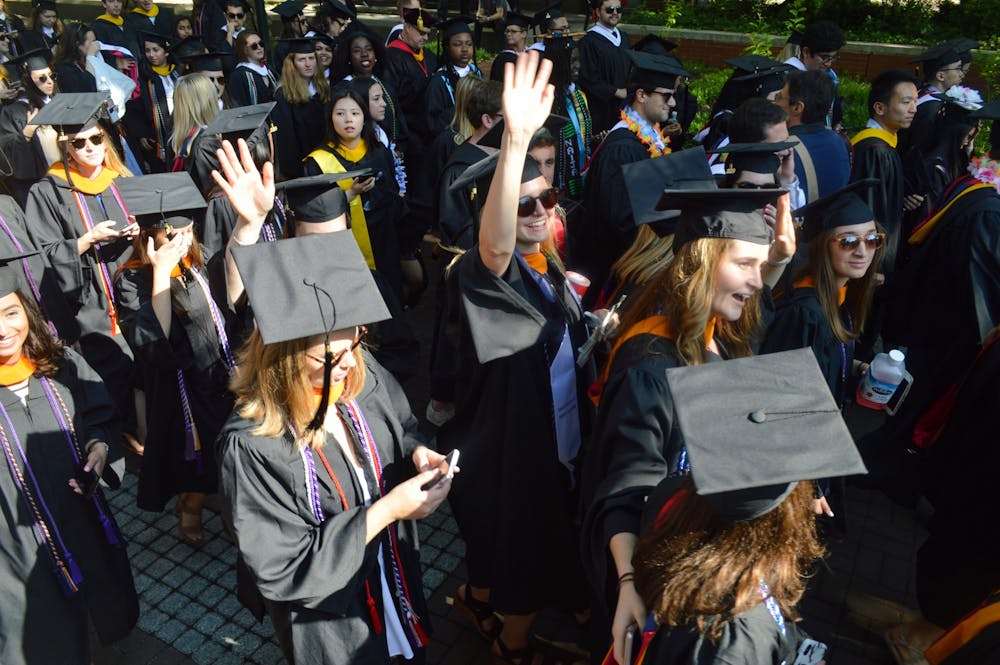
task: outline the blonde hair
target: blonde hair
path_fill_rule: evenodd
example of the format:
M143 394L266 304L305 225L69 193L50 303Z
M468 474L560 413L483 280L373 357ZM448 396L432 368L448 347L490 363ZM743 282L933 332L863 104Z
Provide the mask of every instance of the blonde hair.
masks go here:
M289 53L283 62L281 76L281 86L284 98L289 104L298 105L308 104L312 97L309 92L308 82L298 72L294 64L294 60L297 55L309 55L303 54ZM316 69L312 78L310 79L314 86L321 102L325 105L330 103L331 99L329 84L317 62ZM323 137L316 137L319 142Z
M468 117L467 107L477 86L486 82L475 76L467 76L459 80L455 92L455 108L450 127L454 132L460 136L462 141L468 140L472 136L474 129Z
M677 354L686 365L696 365L706 362L706 328L711 317L711 307L715 292L716 270L735 242L729 239L699 238L684 244L676 254L672 262L655 275L637 297L635 304L627 310L619 329L623 334L641 320L665 313L672 326ZM714 338L720 341L731 357L743 357L751 355L750 342L760 322L759 291L746 302L742 315L736 322L717 320L714 331Z
M258 424L251 432L256 436L279 437L292 430L298 443L316 449L326 442L326 432L321 428L305 436L306 429L316 412L315 392L308 378L305 363L305 352L314 342L314 338L302 338L265 345L258 329L254 331L238 354L236 371L229 388L236 396L236 411L239 416ZM365 366L360 345L353 350L355 365L347 373L341 401L353 399L360 393L365 381Z
M626 251L612 266L611 272L617 279L619 284L629 284L637 286L643 286L653 279L656 274L671 263L673 259L673 234L661 238L646 224L642 224L639 228L636 238L632 244Z
M217 91L214 83L202 73L193 73L180 77L175 85L174 96L173 127L170 142L173 151L178 155L185 140L193 129L208 126L218 114Z

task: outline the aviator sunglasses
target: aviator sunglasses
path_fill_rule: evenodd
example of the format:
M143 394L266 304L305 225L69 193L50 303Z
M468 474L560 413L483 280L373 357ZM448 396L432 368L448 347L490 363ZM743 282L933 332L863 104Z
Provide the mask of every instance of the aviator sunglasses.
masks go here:
M99 133L87 138L78 138L70 140L69 142L72 147L77 150L81 150L85 147L88 140L95 146L103 144L104 138L104 134Z
M886 233L876 232L871 232L864 235L849 234L832 238L831 240L836 241L840 249L845 250L853 250L857 248L861 242L864 242L869 249L875 250L882 247L886 237Z
M518 216L525 217L532 215L536 208L537 202L541 202L544 209L549 210L555 207L558 201L559 190L556 188L550 188L545 190L537 196L524 196L519 199L517 211Z

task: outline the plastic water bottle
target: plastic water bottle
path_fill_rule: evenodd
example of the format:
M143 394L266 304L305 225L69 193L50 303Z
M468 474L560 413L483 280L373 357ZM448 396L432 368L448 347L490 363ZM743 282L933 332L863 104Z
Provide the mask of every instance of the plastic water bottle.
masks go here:
M893 350L888 353L879 353L870 364L868 371L858 386L856 400L858 404L876 410L884 410L902 383L909 376L905 369L905 356L900 350Z

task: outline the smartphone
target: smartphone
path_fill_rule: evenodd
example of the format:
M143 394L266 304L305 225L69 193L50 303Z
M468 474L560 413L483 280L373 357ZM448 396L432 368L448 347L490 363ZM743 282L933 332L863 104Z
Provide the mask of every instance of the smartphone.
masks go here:
M453 449L447 456L445 461L447 465L447 471L442 473L439 469L435 476L420 488L425 492L444 480L449 480L453 478L460 452L458 449Z
M83 494L83 498L91 498L96 492L100 478L95 470L85 471L84 468L85 464L81 463L75 474L75 479Z
M827 648L825 644L812 639L806 639L801 643L794 665L817 665L823 661Z
M636 656L635 650L636 646L636 637L639 631L639 627L633 623L627 629L625 637L624 657L625 661L620 665L630 665L633 663Z

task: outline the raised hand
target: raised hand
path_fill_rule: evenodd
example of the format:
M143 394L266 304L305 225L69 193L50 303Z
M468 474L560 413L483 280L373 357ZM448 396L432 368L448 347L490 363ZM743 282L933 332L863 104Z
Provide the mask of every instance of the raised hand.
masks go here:
M540 59L539 51L529 50L519 55L515 63L505 64L504 88L502 102L505 126L505 132L513 136L520 136L529 141L534 134L542 125L550 113L554 96L554 88L549 82L553 61L546 59Z
M775 239L769 254L769 260L776 263L784 260L794 255L796 250L796 244L795 231L791 214L790 196L786 193L778 198L774 226Z
M159 249L155 248L154 240L151 236L147 242L147 254L154 270L169 275L175 266L187 255L191 245L192 237L191 233L177 233L174 237L160 247Z
M212 176L239 216L254 228L258 233L273 205L275 192L273 166L270 162L265 163L262 170L258 171L244 139L238 139L239 158L231 143L227 140L222 142L222 147L216 151L221 171L212 170Z

